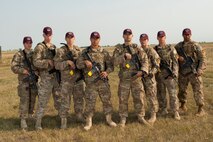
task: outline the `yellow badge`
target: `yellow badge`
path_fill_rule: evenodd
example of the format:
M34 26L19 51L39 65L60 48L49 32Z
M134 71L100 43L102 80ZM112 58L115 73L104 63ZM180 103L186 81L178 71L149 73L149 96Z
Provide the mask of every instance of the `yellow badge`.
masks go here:
M91 78L92 74L92 71L89 71L88 73L88 77L89 75Z
M130 66L131 65L127 64L125 65L128 70L130 67Z
M70 72L71 77L73 74L74 76L74 71L72 69Z

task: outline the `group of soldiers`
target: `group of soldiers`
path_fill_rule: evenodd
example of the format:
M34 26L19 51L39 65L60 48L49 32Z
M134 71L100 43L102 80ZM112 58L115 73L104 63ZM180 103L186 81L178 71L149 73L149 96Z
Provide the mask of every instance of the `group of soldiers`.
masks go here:
M32 38L28 36L23 39L24 49L17 52L14 56L11 63L11 68L14 73L18 74L18 94L20 98L20 116L21 120L20 125L23 130L27 129L27 124L26 119L33 116L36 120L35 126L36 130L42 130L42 119L49 100L52 93L54 105L61 119L61 129L67 129L67 118L69 114L71 99L73 95L74 107L75 113L79 121L86 123L83 129L88 130L92 127L92 119L95 111L96 99L98 94L103 105L103 111L106 117L107 124L112 127L118 126L112 119L113 107L111 101L111 94L108 76L113 71L116 66L120 69L118 74L119 78L119 85L118 89L120 126L125 127L128 115L128 102L130 91L133 98L134 108L138 118L139 123L151 126L156 120L157 113L164 116L168 114L167 98L169 97L170 110L173 117L177 120L181 119L179 113L187 111L186 103L187 101L187 89L189 82L191 83L196 103L198 107L197 116L202 116L206 114L203 109L204 103L203 84L201 76L206 67L205 56L205 52L199 44L191 40L191 30L187 28L182 31L183 40L173 47L172 45L166 43L166 35L164 31L158 31L157 38L160 43L152 48L149 44L149 38L147 34L141 34L139 38L140 46L136 44L132 43L133 34L131 29L125 29L123 32L124 43L116 45L112 56L99 44L101 38L99 32L92 32L90 36L91 45L83 49L83 50L74 44L75 40L74 32L67 32L65 36L66 43L62 43L62 46L56 50L56 46L51 42L52 36L52 29L46 26L43 30L44 41L40 43L32 51ZM149 101L150 107L150 116L148 120L145 119L145 95ZM37 108L34 115L35 100L38 94ZM168 90L169 96L166 96Z

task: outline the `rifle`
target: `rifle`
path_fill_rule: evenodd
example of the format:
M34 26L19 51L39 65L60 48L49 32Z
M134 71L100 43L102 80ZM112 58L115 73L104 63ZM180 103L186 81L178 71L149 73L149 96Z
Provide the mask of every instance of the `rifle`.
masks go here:
M130 46L126 46L125 48L127 48L128 53L130 53L132 57L131 62L134 64L137 71L141 71L140 68L141 68L141 64L137 53L135 53L133 54L131 50ZM133 72L132 74L131 72L131 75L132 77L136 75L138 73Z
M160 67L166 69L166 71L167 71L169 75L164 78L167 79L169 78L167 77L172 77L175 81L178 85L178 83L177 76L174 74L170 66L166 61L162 60L161 59Z
M48 71L50 75L51 74L56 73L56 79L59 84L61 83L61 75L60 71L55 69L55 66L54 68ZM55 48L53 49L49 49L45 43L46 42L42 42L48 50L48 52L53 58L56 54Z
M70 51L68 45L64 43L59 43L67 47L68 53L67 52L66 56L68 59L69 60L73 61L76 66L76 60L74 60L72 52ZM84 70L80 70L76 68L75 70L80 72L80 77L77 78L75 82L77 83L78 81L83 80L84 80L83 71ZM72 69L70 72L70 75L73 75L74 73L74 72Z
M91 57L89 54L89 48L91 47L88 47L86 52L85 53L86 59L90 61L92 64L92 70L87 73L89 74L87 75L92 76L93 73L97 73L98 75L98 77L93 81L96 82L99 80L101 80L106 84L107 88L109 86L108 83L108 78L101 78L100 75L102 71L101 72L101 67L100 63L96 63Z
M29 94L29 104L28 113L30 113L31 107L31 89L37 90L35 89L37 89L37 85L36 85L38 81L38 77L34 72L32 69L31 64L29 60L26 55L26 53L23 49L24 59L24 65L25 63L29 70L29 74L25 79L24 77L23 82L28 82L29 86L28 88Z
M183 48L180 48L180 52L183 57L185 61L185 62L182 66L183 68L188 67L190 67L191 70L194 75L198 74L197 73L196 69L193 67L194 59L191 57L186 55L186 53L185 53Z

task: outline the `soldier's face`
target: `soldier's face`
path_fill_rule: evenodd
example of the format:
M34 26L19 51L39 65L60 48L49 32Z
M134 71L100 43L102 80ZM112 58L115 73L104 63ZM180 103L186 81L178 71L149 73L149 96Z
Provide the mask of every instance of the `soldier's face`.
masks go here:
M24 48L28 50L30 50L32 46L32 43L30 42L25 42L24 44Z
M51 42L52 36L53 35L49 35L43 34L44 40L44 41L49 42Z
M94 38L90 38L91 44L93 46L99 46L100 40L100 38L98 38L92 37Z
M149 39L148 41L148 39L140 38L140 42L142 46L147 46L148 44Z
M190 41L191 39L191 35L189 34L187 35L183 35L184 41Z
M68 37L65 39L68 45L73 45L75 40L75 38L74 37L70 38Z
M133 37L133 35L129 33L127 33L123 35L124 41L127 42L131 42Z
M166 42L166 36L162 37L157 37L157 38L159 42L159 44L165 44Z

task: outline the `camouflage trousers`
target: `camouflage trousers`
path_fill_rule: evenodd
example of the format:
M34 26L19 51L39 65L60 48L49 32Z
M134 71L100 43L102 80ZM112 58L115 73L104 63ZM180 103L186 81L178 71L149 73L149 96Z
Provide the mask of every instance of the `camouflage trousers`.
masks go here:
M51 95L51 94L53 95L54 105L57 110L59 110L60 106L60 86L58 82L56 81L55 77L52 77L48 76L44 78L41 77L41 79L38 86L38 104L36 113L36 117L38 118L42 118L44 114L45 108L46 108Z
M118 90L119 104L119 113L120 117L128 117L128 101L130 93L131 90L131 96L132 94L134 104L134 108L138 116L142 117L145 116L144 96L144 90L143 85L140 77L135 80L128 80L120 79Z
M18 90L18 96L20 97L20 101L19 108L20 118L25 119L28 117L28 113L31 114L35 113L34 112L34 110L36 99L37 94L38 96L38 91L37 89L33 89L29 90L29 86L28 83L20 83L17 88ZM31 91L31 98L29 98L29 91Z
M179 90L178 97L180 102L182 103L186 103L187 101L187 93L186 91L189 83L189 81L191 85L193 90L194 96L195 101L198 106L202 105L203 107L204 103L204 99L203 88L203 83L201 75L200 77L195 77L195 75L194 74L190 74L186 76L184 76L181 74L179 74L179 81L178 79L179 85Z
M74 107L76 115L78 113L83 113L84 99L84 84L83 80L76 83L72 82L74 81L66 80L68 81L62 81L61 86L61 105L60 109L59 114L61 118L66 118L68 116L70 108L71 100L71 96L73 96Z
M74 91L73 95L74 109L75 113L78 114L80 113L83 114L84 104L85 88L85 84L83 80L82 80L78 81L78 82L74 84Z
M85 109L85 113L86 117L92 117L95 111L96 99L98 95L99 95L101 102L102 100L103 106L103 111L105 115L110 114L112 113L113 109L111 101L111 93L110 88L108 82L107 84L102 81L103 80L99 80L95 83L86 83L85 94L85 100L86 104Z
M151 79L148 75L147 77L145 77L142 79L143 83L146 96L148 98L150 105L150 109L151 113L156 113L158 110L158 102L156 94L157 96L157 90L156 81L154 75Z
M166 97L167 92L166 89L168 90L169 98L170 107L172 111L173 112L177 111L179 108L178 100L177 95L177 84L175 80L173 79L165 79L164 75L160 73L158 73L156 77L157 85L157 97L159 105L159 110L161 111L167 109L167 95Z

